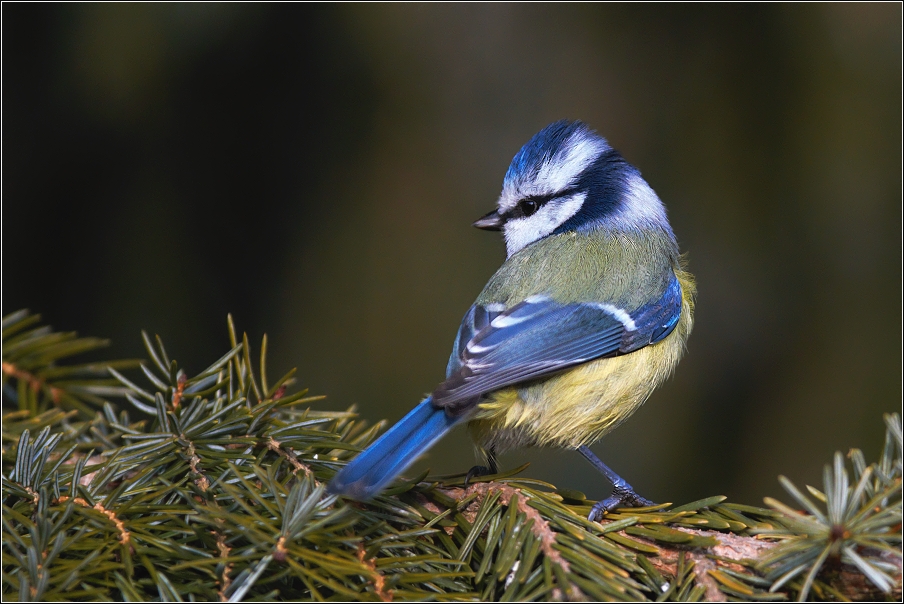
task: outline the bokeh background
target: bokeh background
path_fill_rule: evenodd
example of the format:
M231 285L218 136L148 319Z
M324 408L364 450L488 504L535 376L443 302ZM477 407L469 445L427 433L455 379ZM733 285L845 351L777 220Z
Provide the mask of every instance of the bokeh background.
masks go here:
M271 374L299 366L299 384L328 397L320 407L338 410L356 403L368 420L397 419L441 379L458 321L505 255L500 237L471 228L469 223L492 208L509 160L531 135L556 118L582 118L639 167L664 202L700 287L696 327L678 372L631 420L594 449L649 498L680 502L719 493L750 503L781 494L776 474L816 485L833 451L861 447L874 459L883 435L882 415L901 406L901 5L494 5L3 4L2 313L29 306L59 329L113 338L107 357L141 357L140 328L159 334L189 371L199 371L227 349L226 312L255 340L269 333ZM608 492L602 480L574 453L531 451L504 456L505 468L532 461L529 474L600 497ZM474 462L463 430L440 444L420 464L442 472L463 471Z

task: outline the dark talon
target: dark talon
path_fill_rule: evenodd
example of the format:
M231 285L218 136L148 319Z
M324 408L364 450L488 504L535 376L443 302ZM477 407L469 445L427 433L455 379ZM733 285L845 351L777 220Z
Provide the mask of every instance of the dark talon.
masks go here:
M464 482L464 488L468 488L470 481L474 478L494 474L497 472L493 469L489 468L485 466L472 466L467 473Z
M612 494L607 498L594 504L588 517L589 521L598 521L610 511L622 506L633 507L644 507L656 505L655 503L638 495L630 484L618 475L605 464L586 446L582 446L577 450L611 482L614 488Z
M494 449L490 448L485 453L488 465L489 466L474 466L467 472L464 483L464 488L467 488L471 480L474 478L498 473L498 465Z
M616 488L611 495L607 498L594 504L588 517L589 521L598 521L610 511L620 507L644 507L657 505L655 503L636 494L629 484L627 489L621 488Z

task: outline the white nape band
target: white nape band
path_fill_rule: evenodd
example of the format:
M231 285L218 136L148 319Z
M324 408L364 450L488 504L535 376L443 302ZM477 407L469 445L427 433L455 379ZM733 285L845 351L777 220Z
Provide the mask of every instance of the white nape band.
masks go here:
M664 205L653 190L641 176L635 175L629 179L627 190L618 209L609 219L613 223L627 229L658 227L670 230Z

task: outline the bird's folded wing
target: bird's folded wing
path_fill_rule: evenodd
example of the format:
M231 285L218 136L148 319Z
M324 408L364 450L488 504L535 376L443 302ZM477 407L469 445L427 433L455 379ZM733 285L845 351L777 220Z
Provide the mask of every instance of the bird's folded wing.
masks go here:
M681 289L675 277L659 298L639 308L627 310L611 304L589 302L562 304L544 296L533 296L504 311L474 306L465 317L449 365L447 378L433 393L435 406L458 410L481 395L497 389L548 376L572 366L598 358L631 352L663 338L676 326L681 310Z

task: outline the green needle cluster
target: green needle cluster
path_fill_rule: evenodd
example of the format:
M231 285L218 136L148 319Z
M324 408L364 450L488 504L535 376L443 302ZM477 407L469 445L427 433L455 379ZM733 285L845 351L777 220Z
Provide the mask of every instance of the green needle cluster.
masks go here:
M198 375L190 376L168 355L162 341L142 333L148 360L70 365L69 357L104 346L104 341L38 327L39 317L21 310L3 319L2 543L2 594L4 600L252 601L257 600L450 601L552 600L655 601L829 599L901 595L901 417L889 415L887 444L880 462L867 464L861 451L850 452L851 479L841 454L827 470L823 491L809 487L809 497L782 479L803 512L768 499L769 509L729 502L719 495L683 505L615 510L600 523L586 520L592 504L582 493L522 476L527 466L464 484L464 475L409 477L366 504L336 499L323 489L335 473L375 437L382 425L366 426L353 411L317 411L318 398L293 388L294 370L272 382L267 377L266 336L255 364L247 337L240 338L229 319L230 350Z

